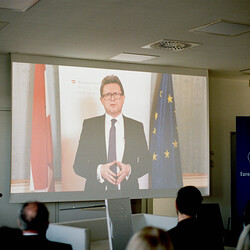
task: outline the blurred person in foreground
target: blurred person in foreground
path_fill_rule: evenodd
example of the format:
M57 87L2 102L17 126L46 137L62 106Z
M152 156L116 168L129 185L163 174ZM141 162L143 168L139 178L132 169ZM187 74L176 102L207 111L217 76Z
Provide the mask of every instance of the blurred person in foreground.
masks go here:
M144 228L133 235L128 244L126 250L174 250L171 240L168 233L161 229L153 227L146 227Z
M58 250L56 249L65 250L70 250L72 249L71 245L57 242L49 241L46 237L46 232L49 225L49 213L46 206L40 202L35 201L33 202L29 202L25 203L22 207L19 215L18 222L19 226L22 231L22 236L17 241L19 249L34 249L38 250L42 249L51 250Z
M248 225L244 227L243 231L241 233L237 244L237 248L235 249L240 250L250 250L250 224L248 224Z

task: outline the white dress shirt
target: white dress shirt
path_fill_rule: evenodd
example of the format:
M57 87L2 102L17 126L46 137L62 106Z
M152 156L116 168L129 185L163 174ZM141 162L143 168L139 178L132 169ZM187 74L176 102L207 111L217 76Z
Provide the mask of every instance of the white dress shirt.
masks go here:
M117 161L122 162L122 160L124 152L125 145L124 128L124 122L123 115L121 114L115 118L117 120L115 124L116 130L116 157ZM105 133L106 151L108 155L109 141L109 136L111 125L111 120L114 119L114 118L106 113L105 116ZM103 183L105 181L102 177L100 172L102 164L99 164L97 168L97 180L101 183ZM119 169L121 168L117 167L117 173L121 170ZM131 172L131 168L129 175L126 177L127 181ZM119 183L118 188L120 191L120 185Z
M123 155L125 146L124 129L124 122L122 114L121 114L115 118L116 120L115 126L116 128L116 157L117 161L122 162ZM107 114L105 116L105 132L106 150L108 156L109 142L109 136L111 125L112 124L111 120L114 119L113 117Z

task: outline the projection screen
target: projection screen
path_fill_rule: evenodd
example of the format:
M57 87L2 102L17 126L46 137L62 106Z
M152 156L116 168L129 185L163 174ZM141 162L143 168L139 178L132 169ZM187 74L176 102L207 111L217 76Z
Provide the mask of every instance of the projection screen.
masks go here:
M20 55L12 55L12 132L10 198L10 202L21 202L33 199L50 201L100 200L119 197L142 198L175 197L178 189L184 185L196 185L204 195L209 195L209 141L208 98L208 79L206 70L185 69L147 65L140 65L47 57ZM109 144L109 119L114 118L111 111L118 107L121 113L116 122L116 154L114 179L116 184L109 181L108 172L104 172L104 167L110 165L108 160ZM117 83L105 85L102 93L100 87L103 79L112 77L119 78L125 93L123 94ZM111 90L111 85L119 88Z

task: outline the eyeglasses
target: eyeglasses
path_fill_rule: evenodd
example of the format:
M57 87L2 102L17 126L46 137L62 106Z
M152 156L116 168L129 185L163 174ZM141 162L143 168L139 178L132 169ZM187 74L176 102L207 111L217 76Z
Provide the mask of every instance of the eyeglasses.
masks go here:
M102 98L105 100L111 100L112 99L112 95L114 99L117 100L121 98L122 95L123 97L123 94L122 93L118 93L114 92L116 93L109 93L102 95Z

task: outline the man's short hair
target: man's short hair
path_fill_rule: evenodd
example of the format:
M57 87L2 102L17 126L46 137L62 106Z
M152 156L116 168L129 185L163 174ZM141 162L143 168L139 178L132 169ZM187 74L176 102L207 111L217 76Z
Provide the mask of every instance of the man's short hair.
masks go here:
M103 93L103 89L105 85L112 83L117 83L120 87L122 95L124 95L124 90L122 84L120 80L117 76L113 75L109 75L105 77L102 81L100 89L100 94L102 97Z
M201 207L202 201L203 200L202 196L200 192L196 187L192 186L185 186L178 191L176 201L177 209L180 213L185 214L191 216L196 216L198 212Z
M20 226L21 230L34 230L42 234L45 234L48 227L49 219L49 213L47 208L44 204L40 202L35 201L33 202L28 202L24 203L21 209L19 216Z

